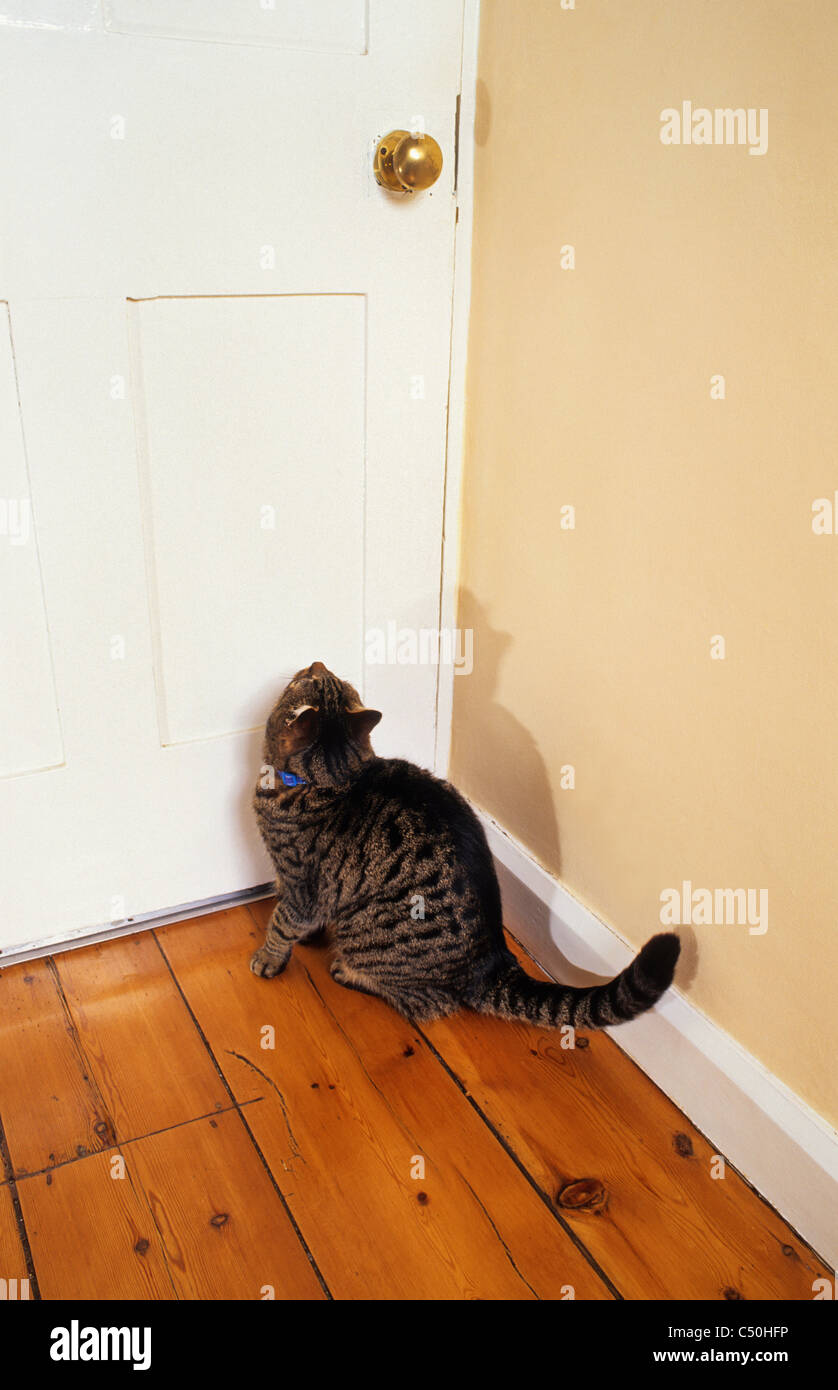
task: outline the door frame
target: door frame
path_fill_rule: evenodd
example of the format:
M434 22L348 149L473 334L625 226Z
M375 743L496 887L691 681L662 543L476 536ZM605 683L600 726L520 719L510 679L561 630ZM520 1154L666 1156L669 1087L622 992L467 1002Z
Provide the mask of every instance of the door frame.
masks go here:
M480 17L480 0L464 0L462 56L457 137L456 214L447 425L439 624L441 632L454 632L457 622L460 551L460 517L465 446L465 397L471 293L474 196L474 141ZM447 778L450 755L455 673L453 664L438 664L434 769L436 776Z

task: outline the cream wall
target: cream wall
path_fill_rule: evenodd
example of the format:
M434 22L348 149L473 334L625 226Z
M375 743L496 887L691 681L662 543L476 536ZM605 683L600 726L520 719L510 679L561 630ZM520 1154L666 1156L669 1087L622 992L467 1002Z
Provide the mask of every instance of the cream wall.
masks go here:
M475 627L476 670L456 680L451 779L490 812L582 901L636 946L659 928L660 893L689 879L697 887L767 889L767 932L723 924L694 926L697 967L680 976L691 1000L831 1122L838 1122L836 1078L838 687L838 535L814 535L811 503L838 490L838 7L828 0L600 0L482 0L472 313L470 329L459 624ZM761 157L740 146L663 146L659 113L686 100L695 106L768 108L768 149ZM711 400L711 376L726 377L726 399ZM561 247L575 247L576 269L560 269ZM711 660L711 638L725 637L726 659ZM560 769L574 767L576 788L562 789ZM567 505L575 507L575 530L559 526Z

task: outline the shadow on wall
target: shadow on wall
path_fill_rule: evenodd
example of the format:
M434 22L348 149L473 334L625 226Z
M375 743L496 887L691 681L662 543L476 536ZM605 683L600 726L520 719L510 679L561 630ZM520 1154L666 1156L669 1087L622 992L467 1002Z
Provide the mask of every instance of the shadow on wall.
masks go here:
M539 825L538 856L554 875L560 875L562 867L559 829L548 770L532 735L514 714L495 699L503 663L513 641L512 634L493 628L486 611L469 589L462 589L459 598L458 627L474 630L474 672L455 677L455 699L460 709L455 721L455 742L452 752L452 780L474 803L492 813L505 802L502 778L512 776L518 786L515 801L523 794ZM459 783L456 768L459 763L472 769L467 784ZM515 836L515 826L509 825L508 830Z
M533 737L512 711L497 701L496 695L504 660L514 660L512 634L493 628L486 611L470 590L461 590L457 626L474 631L474 669L471 676L456 677L455 692L459 712L455 720L455 745L452 750L452 781L477 806L489 812L555 878L562 881L562 858L559 827L550 775ZM556 979L573 986L591 986L611 977L582 967L564 953L572 938L565 941L557 938L557 923L549 906L526 889L504 868L499 868L505 925L527 946L541 965ZM698 963L697 940L693 927L681 927L677 930L683 947L674 982L685 991L695 978ZM520 805L522 794L526 800L528 819L538 825L538 845L528 845L514 814L508 812L509 805ZM512 776L518 786L510 799L504 792L503 779ZM663 929L659 921L650 920L644 940ZM469 778L464 781L457 772L460 765L469 767ZM621 922L608 924L626 939Z

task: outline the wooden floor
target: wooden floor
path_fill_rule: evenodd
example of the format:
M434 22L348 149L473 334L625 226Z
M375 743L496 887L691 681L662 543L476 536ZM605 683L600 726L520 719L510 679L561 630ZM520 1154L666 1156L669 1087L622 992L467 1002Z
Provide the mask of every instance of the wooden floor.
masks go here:
M580 1035L576 1050L562 1050L557 1034L467 1014L416 1029L375 999L342 989L328 975L328 948L299 946L281 979L261 981L247 969L272 905L266 901L0 971L0 1109L3 1179L0 1189L0 1278L29 1279L31 1295L43 1298L257 1299L811 1299L813 1279L828 1276L827 1267L729 1167L723 1181L710 1176L711 1146L605 1034Z

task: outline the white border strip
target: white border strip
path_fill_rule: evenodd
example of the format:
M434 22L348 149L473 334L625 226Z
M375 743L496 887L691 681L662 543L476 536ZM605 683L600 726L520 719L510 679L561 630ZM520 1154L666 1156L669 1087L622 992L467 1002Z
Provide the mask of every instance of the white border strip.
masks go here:
M674 989L654 1010L634 1021L606 1031L803 1238L833 1267L838 1266L838 1133L754 1057ZM556 881L488 815L478 811L498 868L506 918L514 933L547 973L569 984L582 983L582 972L615 975L637 953Z
M57 954L197 917L223 911L271 896L275 893L275 884L267 883L253 888L179 905L168 910L142 914L119 923L76 929L68 933L62 933L33 942L0 950L0 970L16 964L50 955Z
M461 493L464 456L466 377L472 270L474 136L480 0L465 0L464 5L457 176L458 219L456 224L448 403L445 488L439 624L441 631L453 631L457 620ZM453 708L454 674L453 663L438 664L434 769L438 776L446 776L450 751Z

